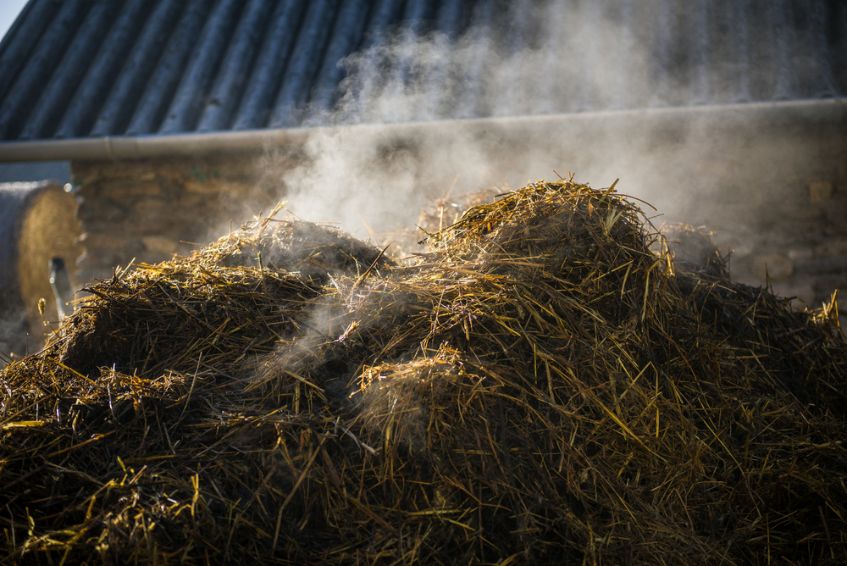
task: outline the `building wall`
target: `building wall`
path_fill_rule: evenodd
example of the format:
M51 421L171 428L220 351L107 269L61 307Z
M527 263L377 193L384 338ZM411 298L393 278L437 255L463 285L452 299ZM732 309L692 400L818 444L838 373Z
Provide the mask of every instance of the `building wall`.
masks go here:
M212 239L237 227L245 220L273 206L281 195L279 182L268 168L261 166L262 157L238 155L187 159L165 159L115 162L111 161L72 162L72 173L79 206L78 214L82 230L80 238L85 251L78 265L79 278L84 281L111 276L115 266L125 265L131 260L138 262L154 262L169 258L175 253L187 253Z
M787 182L786 187L752 206L737 203L724 220L719 217L710 227L714 233L712 237L724 253L730 253L730 270L734 279L754 285L769 283L777 294L788 297L796 297L806 306L820 306L821 302L829 300L834 290L842 289L842 305L845 299L843 293L847 288L847 223L844 219L847 212L847 187L829 178L811 178L804 180L798 179ZM742 226L730 219L737 215L746 215L750 222Z

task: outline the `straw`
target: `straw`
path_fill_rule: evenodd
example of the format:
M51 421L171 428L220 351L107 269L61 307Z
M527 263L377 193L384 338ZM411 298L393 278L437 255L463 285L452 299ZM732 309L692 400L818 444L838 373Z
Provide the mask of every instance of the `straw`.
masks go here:
M596 190L569 179L535 183L472 207L450 225L430 236L415 265L398 265L373 248L327 228L264 219L189 256L155 265L139 265L90 287L91 295L51 339L44 351L9 365L0 375L0 514L4 561L341 563L843 563L847 558L846 343L838 326L836 300L817 311L798 311L768 290L732 283L709 250L707 265L681 261L670 242L645 221L637 202L609 189Z

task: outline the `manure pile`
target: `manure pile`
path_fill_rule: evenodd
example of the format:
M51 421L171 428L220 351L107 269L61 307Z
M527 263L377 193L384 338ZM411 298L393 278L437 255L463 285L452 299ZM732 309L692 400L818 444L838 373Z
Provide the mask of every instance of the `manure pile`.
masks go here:
M377 250L333 230L301 222L261 220L188 257L125 269L91 287L89 296L39 353L13 363L0 373L0 562L137 562L386 563L844 563L847 558L847 345L838 327L835 301L816 312L793 312L784 298L730 281L712 254L705 269L676 259L633 201L613 191L561 181L535 183L470 209L455 223L428 237L427 250L413 266L394 263Z

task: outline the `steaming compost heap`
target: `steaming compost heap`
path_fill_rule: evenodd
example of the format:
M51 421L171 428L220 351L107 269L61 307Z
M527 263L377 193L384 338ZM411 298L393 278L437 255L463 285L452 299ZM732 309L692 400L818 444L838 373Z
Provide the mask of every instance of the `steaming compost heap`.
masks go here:
M795 312L768 291L733 283L713 263L704 271L677 262L630 198L562 180L536 183L467 210L456 223L428 237L428 250L415 265L398 265L358 241L320 226L264 219L188 257L125 269L90 288L91 295L39 353L12 364L0 374L0 519L5 539L3 560L80 561L98 555L107 562L231 561L361 563L554 562L666 563L841 562L847 557L846 344L838 328L835 301L816 312Z

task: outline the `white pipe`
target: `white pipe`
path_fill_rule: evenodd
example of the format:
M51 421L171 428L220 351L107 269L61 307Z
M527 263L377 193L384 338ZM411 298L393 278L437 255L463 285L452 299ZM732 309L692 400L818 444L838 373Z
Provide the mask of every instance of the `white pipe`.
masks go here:
M810 120L847 121L847 98L839 98L710 106L676 107L511 117L400 123L396 124L372 124L309 128L267 129L162 135L124 136L14 142L0 142L0 162L120 160L226 152L250 151L302 143L311 135L339 131L354 132L359 129L362 134L411 135L454 129L472 133L512 127L587 127L594 121L625 124L634 120L653 119L657 121L693 121L758 115L762 118L783 121L787 123Z

